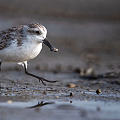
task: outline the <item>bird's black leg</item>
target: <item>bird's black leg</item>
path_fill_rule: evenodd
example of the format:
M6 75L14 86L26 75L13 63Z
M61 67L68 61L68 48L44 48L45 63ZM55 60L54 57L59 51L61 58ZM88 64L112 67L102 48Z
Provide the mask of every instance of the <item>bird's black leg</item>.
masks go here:
M42 85L46 85L45 82L50 82L51 83L58 82L56 81L50 81L46 79L33 74L28 72L27 69L27 67L25 63L24 64L24 69L26 74L36 78L40 80L38 81L40 81L44 84Z

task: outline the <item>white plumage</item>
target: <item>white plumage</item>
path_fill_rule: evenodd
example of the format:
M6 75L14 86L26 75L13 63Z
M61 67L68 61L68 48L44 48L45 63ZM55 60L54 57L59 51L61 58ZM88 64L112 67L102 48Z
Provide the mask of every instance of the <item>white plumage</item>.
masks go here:
M0 50L0 57L3 62L20 62L27 61L36 57L40 52L42 48L42 43L38 43L30 40L28 42L28 40L23 43L21 47L20 45L18 48L17 43L17 41L15 40L10 46L2 50Z

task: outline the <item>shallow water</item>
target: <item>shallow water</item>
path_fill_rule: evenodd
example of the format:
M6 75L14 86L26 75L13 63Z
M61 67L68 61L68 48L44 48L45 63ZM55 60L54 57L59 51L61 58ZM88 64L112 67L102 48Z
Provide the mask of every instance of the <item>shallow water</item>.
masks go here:
M118 102L114 103L116 102L111 102L95 101L85 101L75 100L70 103L70 101L45 101L48 102L52 102L52 104L50 104L40 107L32 108L28 108L37 104L38 104L38 100L31 100L33 101L23 102L11 102L13 103L2 102L0 103L0 107L4 108L8 108L13 109L22 108L24 112L24 109L33 109L33 110L38 108L43 111L51 111L56 110L54 111L59 112L63 115L61 116L66 116L64 112L66 111L67 113L67 111L72 114L76 111L78 112L79 110L80 114L86 115L83 117L87 116L85 117L89 116L91 118L90 116L92 116L93 119L96 115L93 114L97 114L99 118L104 119L119 119L120 117L120 103ZM25 116L24 114L23 116Z

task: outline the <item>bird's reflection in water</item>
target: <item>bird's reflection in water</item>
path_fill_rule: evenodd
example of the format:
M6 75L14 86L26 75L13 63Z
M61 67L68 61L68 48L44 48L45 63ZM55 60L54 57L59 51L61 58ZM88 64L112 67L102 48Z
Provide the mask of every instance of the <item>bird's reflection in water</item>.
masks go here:
M30 109L35 108L39 108L46 105L53 104L55 103L53 102L46 102L40 101L42 102L37 102L39 103L33 106L28 107L26 107Z

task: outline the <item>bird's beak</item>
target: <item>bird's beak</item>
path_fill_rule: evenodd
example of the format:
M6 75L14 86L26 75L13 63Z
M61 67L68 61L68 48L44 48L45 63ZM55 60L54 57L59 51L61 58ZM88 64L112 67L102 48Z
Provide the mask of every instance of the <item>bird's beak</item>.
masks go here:
M53 47L47 39L46 37L43 41L44 44L50 48L50 51L58 52L58 49Z

